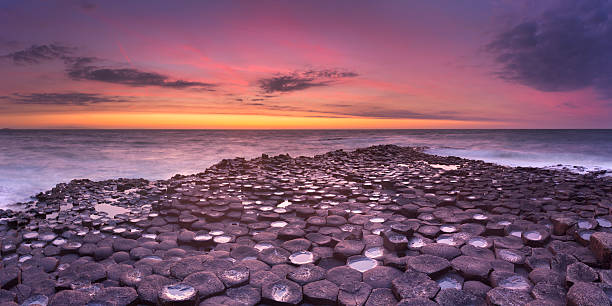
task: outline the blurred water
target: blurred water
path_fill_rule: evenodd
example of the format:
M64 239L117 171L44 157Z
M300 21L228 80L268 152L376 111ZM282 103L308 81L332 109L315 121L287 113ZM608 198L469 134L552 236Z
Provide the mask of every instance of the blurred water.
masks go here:
M186 174L200 172L224 158L243 157L252 158L265 153L271 155L288 153L292 156L304 155L309 156L337 149L351 149L378 144L394 144L408 146L429 146L429 152L442 155L452 155L510 165L546 167L559 164L582 166L592 169L612 169L612 130L306 130L95 130L0 130L0 206L24 200L38 192L46 190L61 182L67 182L75 178L86 178L98 180L122 177L154 179L166 179L177 173Z

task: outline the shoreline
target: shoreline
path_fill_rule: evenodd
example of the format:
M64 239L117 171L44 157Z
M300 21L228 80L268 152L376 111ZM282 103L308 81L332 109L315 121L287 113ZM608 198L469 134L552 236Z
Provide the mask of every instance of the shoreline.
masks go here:
M225 159L200 173L174 176L167 180L117 179L94 182L86 179L56 185L53 189L36 195L37 200L22 211L0 210L0 231L2 250L1 288L14 293L13 302L22 303L29 298L48 299L57 306L70 300L108 302L121 296L129 304L161 304L185 299L187 305L213 305L240 300L244 305L285 303L342 304L357 301L382 305L402 302L452 304L462 300L499 305L506 301L541 299L554 303L612 293L610 254L612 250L612 178L591 173L579 174L566 170L504 166L456 157L431 155L414 148L382 145L350 151L334 151L312 157L266 156L250 159ZM31 289L29 294L20 294L19 287Z

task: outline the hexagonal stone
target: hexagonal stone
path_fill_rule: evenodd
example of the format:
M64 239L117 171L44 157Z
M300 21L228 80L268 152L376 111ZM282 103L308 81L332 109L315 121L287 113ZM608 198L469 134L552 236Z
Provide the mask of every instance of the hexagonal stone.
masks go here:
M13 266L8 266L8 267L0 269L0 288L9 288L17 284L18 275L20 271L19 267Z
M294 270L288 273L287 274L287 278L299 284L304 285L304 284L324 279L326 275L326 270L320 267L313 264L305 264L307 265L302 265L298 267Z
M249 284L254 287L259 288L263 286L267 283L273 282L277 281L281 279L281 277L274 273L270 271L259 271L250 275L250 279Z
M363 305L367 300L372 290L372 287L366 283L362 282L346 282L339 287L338 302L341 305L352 306Z
M113 241L112 246L114 251L116 252L125 251L123 252L128 252L133 249L137 247L138 247L138 241L132 239L118 238L117 238Z
M435 299L437 303L441 306L463 306L480 305L484 305L485 303L484 299L462 290L454 289L446 289L439 292Z
M486 261L476 257L463 256L459 256L451 261L452 267L456 270L465 278L469 280L487 280L489 272L492 268L492 267L489 261Z
M378 266L363 273L363 281L369 285L373 288L391 288L392 284L392 280L401 276L403 272L395 268L387 266Z
M373 289L371 293L366 302L365 306L387 306L396 305L397 301L391 289L383 288L376 288L378 289Z
M302 290L301 286L294 282L287 280L278 280L278 281L267 283L262 287L262 298L267 302L272 303L292 305L296 305L302 301Z
M93 300L100 302L121 306L129 305L135 301L138 297L137 291L130 287L107 287L109 288L104 288L99 291L94 295Z
M91 299L90 294L81 291L73 290L64 290L55 294L51 299L49 305L52 306L82 306L88 303Z
M265 249L258 254L258 259L267 264L272 265L282 264L287 262L290 255L288 251L282 248L273 247L271 248Z
M560 286L542 282L535 285L531 292L533 297L537 299L545 300L550 301L558 305L566 305L566 292L565 288Z
M568 284L571 284L579 282L592 282L598 280L598 273L592 268L580 262L576 262L568 266L566 272L566 280Z
M489 305L504 306L522 306L526 304L533 299L528 291L507 289L508 288L494 288L487 293L487 301Z
M578 282L573 285L569 290L566 297L567 299L567 305L574 306L587 306L606 305L610 305L610 301L608 297L604 291L599 287L595 286L594 284L582 282Z
M491 287L479 281L465 281L463 285L463 290L477 296L484 298L486 298L487 292L492 289Z
M362 282L362 273L359 272L347 266L339 266L328 270L326 275L326 279L340 286L347 282Z
M242 304L241 304L227 296L215 296L206 299L202 301L197 305L200 306L217 306L221 305L226 306L242 306Z
M241 286L248 283L250 274L248 267L234 267L217 274L219 278L224 284L227 288Z
M412 269L429 275L434 276L442 274L447 271L450 267L449 261L444 258L432 255L418 255L420 256L410 257L407 261L408 267Z
M336 244L334 248L334 256L341 259L345 259L351 256L361 254L366 245L361 241L355 240L343 240Z
M187 284L181 283L176 284L168 285L162 287L162 288L159 292L158 298L160 305L164 306L187 305L194 305L197 298L198 293L196 289L192 286Z
M429 299L421 298L410 298L408 299L404 299L399 302L396 306L437 306L440 305L436 303Z
M309 301L317 305L335 305L337 300L339 289L337 285L327 280L321 280L313 282L304 285L303 289L303 293L307 301Z
M563 275L553 270L546 268L538 268L533 270L529 274L529 278L532 282L536 284L541 283L547 283L559 286L565 286L566 281Z
M490 282L492 286L497 287L510 289L517 290L524 290L528 291L531 290L532 286L531 282L525 277L521 275L512 272L504 271L493 271L490 275Z
M439 285L425 274L418 271L408 270L399 277L395 278L392 282L392 288L394 293L399 300L410 298L433 298L440 289Z
M215 274L211 272L197 272L186 277L183 281L186 284L193 286L196 290L199 298L203 299L204 298L223 292L225 288L223 284Z
M590 237L589 247L598 260L603 263L610 262L612 261L612 233L606 232L594 232Z
M450 245L439 243L429 243L419 249L423 254L427 254L442 257L448 259L446 260L451 260L456 257L462 254L460 250L456 247Z
M154 274L145 277L138 285L137 292L141 300L153 304L157 304L158 298L159 293L164 286L173 284L175 282L170 279L163 276Z
M282 243L282 247L287 250L291 253L294 253L300 251L305 251L309 250L312 244L309 240L302 238L296 238L298 239L293 239Z
M261 299L261 290L248 285L245 286L233 288L226 289L226 295L233 300L243 305L251 306L255 305L259 303Z

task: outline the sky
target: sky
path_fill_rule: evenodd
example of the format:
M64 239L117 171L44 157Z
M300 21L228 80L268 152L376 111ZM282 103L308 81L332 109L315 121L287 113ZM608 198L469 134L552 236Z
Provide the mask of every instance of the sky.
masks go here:
M612 128L612 2L598 0L562 1L539 0L443 1L279 1L58 1L0 0L0 127L13 128L296 128Z

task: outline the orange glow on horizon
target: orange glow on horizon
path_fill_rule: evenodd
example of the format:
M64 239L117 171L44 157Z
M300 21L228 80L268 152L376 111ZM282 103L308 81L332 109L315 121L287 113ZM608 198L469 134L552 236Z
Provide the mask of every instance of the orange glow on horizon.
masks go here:
M345 118L307 117L217 114L188 114L166 113L64 113L62 114L28 114L12 116L3 119L3 127L14 128L57 128L128 129L132 128L153 129L406 129L467 128L481 128L504 127L504 122L461 121L451 120L412 119Z

